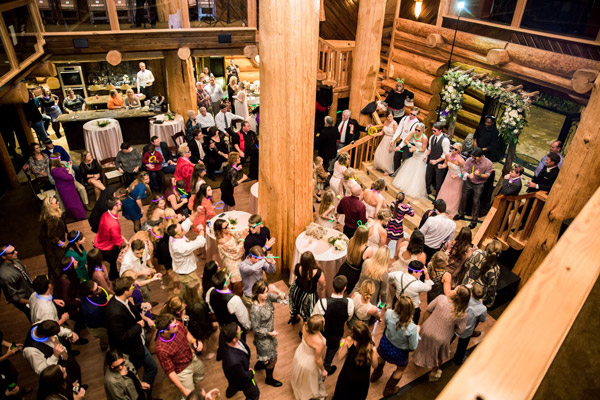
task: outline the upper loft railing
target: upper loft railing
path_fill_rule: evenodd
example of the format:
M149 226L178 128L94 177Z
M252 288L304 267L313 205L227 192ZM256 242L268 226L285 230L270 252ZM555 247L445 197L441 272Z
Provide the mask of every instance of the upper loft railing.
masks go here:
M136 0L32 0L37 4L46 32L55 32L76 31L80 32L129 30L157 28L162 29L185 28L246 27L257 28L258 18L257 0L242 0L234 2L229 2L221 0L165 0L157 1L155 7L151 7L147 4L138 8Z
M502 242L505 248L510 247L517 250L522 250L525 246L534 229L536 223L544 206L548 196L547 192L536 192L515 196L510 196L498 195L494 200L492 207L488 213L482 225L479 229L474 239L473 243L482 249L487 239L496 239Z
M319 53L318 60L318 77L323 83L334 87L336 91L348 90L350 85L352 62L352 55L355 45L355 41L333 40L327 40L320 38L318 48Z
M564 340L569 333L583 305L586 301L600 274L600 258L597 253L600 246L600 235L596 234L600 229L600 188L593 195L566 231L489 332L437 398L441 400L509 399L522 400L533 398Z

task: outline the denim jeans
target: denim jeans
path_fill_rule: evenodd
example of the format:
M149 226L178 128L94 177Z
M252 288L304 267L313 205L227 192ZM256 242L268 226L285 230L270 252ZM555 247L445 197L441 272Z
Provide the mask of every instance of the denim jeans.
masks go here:
M145 382L152 386L157 375L157 366L155 361L151 354L148 350L146 346L144 346L144 357L142 363L144 369L143 376L143 382Z
M39 120L41 121L31 123L31 127L36 133L39 139L43 140L49 137L44 127L43 120Z

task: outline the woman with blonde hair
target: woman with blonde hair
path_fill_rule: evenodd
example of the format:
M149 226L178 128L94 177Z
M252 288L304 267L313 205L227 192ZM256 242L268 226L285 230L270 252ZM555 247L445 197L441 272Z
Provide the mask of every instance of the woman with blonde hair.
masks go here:
M191 189L191 178L193 174L194 164L190 160L191 152L187 144L181 144L178 149L178 153L180 156L177 161L175 171L174 173L175 181L183 180L185 184L185 191L189 193Z
M338 378L332 400L345 400L349 399L358 400L363 400L367 398L370 384L369 379L371 371L371 367L377 367L377 354L376 350L369 327L364 323L360 321L353 325L351 333L342 343L339 353L340 360L345 359L344 363Z
M240 156L238 152L230 152L228 155L228 163L223 172L223 180L220 185L221 193L221 199L225 205L225 211L232 210L235 206L234 190L236 186L248 179L244 172L243 174Z
M138 97L134 95L134 91L131 89L127 89L126 92L126 96L124 100L124 105L126 109L136 109L141 108L141 103Z
M375 250L368 247L368 239L369 231L365 225L358 227L348 244L346 260L342 265L336 275L344 275L347 279L346 293L352 293L360 277L363 267L363 262L374 255Z
M386 362L395 365L396 369L387 382L383 392L384 397L390 396L399 392L397 385L401 378L409 360L409 353L418 348L419 340L419 328L413 321L413 316L415 309L412 300L408 297L403 295L397 301L392 311L387 311L384 318L385 322L385 329L377 350L379 355L376 367L371 376L370 382L376 382L383 374L383 369Z
M432 315L424 322L420 331L421 341L414 354L413 361L417 366L425 368L432 368L429 378L430 382L439 380L442 374L440 366L450 356L450 341L455 333L460 334L465 330L468 318L467 309L470 297L470 291L462 285L457 287L455 293L449 297L442 295L438 296L432 303L428 304L427 311Z
M447 254L441 251L437 251L432 257L427 267L428 272L433 283L431 290L427 294L427 300L428 304L434 301L435 298L443 294L449 296L452 290L452 274L447 270L448 258Z
M356 170L352 168L348 167L343 173L342 188L343 186L343 195L349 195L351 192L352 188L356 186L360 186L356 179Z
M392 216L392 213L388 208L379 210L377 214L375 219L369 219L368 224L369 234L368 245L375 250L382 246L385 246L387 241L387 225Z
M142 210L143 206L142 202L151 192L149 185L150 179L148 172L143 171L138 174L136 179L130 184L127 190L128 193L126 198L122 202L122 211L123 217L133 222L134 228L134 232L138 232L141 228Z
M407 144L403 151L408 151L412 153L412 157L404 160L392 183L393 186L401 190L407 195L416 198L425 198L427 194L425 179L427 163L427 148L428 140L425 131L425 125L422 123L416 123L413 131L402 142Z
M336 205L343 194L342 184L343 174L346 170L349 164L350 160L350 155L346 152L344 152L339 154L338 158L335 162L332 176L329 184L331 190L335 193L334 205Z
M307 319L302 328L302 340L295 352L292 364L291 384L295 400L312 400L317 399L324 400L327 396L326 390L324 384L324 378L328 375L324 365L323 358L325 351L325 339L321 333L324 327L325 321L323 315L314 315Z
M326 191L322 192L321 202L319 206L318 213L317 223L321 226L325 228L329 228L333 229L336 213L336 209L334 203L335 194L330 189Z
M368 279L363 281L360 287L360 290L353 293L351 298L354 305L354 315L347 325L351 328L358 320L368 324L371 320L372 316L380 320L378 307L374 306L370 301L375 291L375 285L372 280Z
M230 99L231 107L231 112L236 115L236 108L235 110L234 100L235 94L238 89L238 79L236 76L232 76L229 81L229 84L227 85L228 97L229 101ZM212 110L215 115L219 112L218 108L217 110Z
M380 303L385 304L387 303L388 276L388 265L390 261L390 249L386 246L381 246L372 257L365 261L363 269L354 291L358 291L364 281L368 279L372 280L375 285L375 290L370 300L371 304L376 306Z
M484 290L484 295L482 299L484 305L488 308L492 306L495 300L498 280L500 269L498 261L498 257L502 251L502 243L497 240L493 240L485 246L485 250L477 250L465 261L464 266L466 273L462 284L472 284L476 283L482 286Z
M49 277L55 279L59 277L61 272L60 265L62 259L65 255L66 249L69 243L67 239L67 228L64 219L63 213L60 208L60 205L55 196L44 198L42 205L42 210L40 216L41 227L40 232L38 237L42 246L48 270Z

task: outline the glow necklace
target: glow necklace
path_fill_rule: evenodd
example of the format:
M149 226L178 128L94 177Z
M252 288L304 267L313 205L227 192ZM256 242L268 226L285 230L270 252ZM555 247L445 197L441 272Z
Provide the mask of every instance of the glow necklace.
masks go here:
M409 270L413 272L423 272L424 270L425 269L416 270L409 267L407 267L408 269Z
M98 307L102 307L107 305L109 301L109 296L105 288L101 287L100 288L104 293L106 297L106 302L103 304L98 304L91 301L89 297L86 297L87 300L92 304Z
M167 340L163 339L161 335L159 334L159 337L161 341L167 343L171 342L175 339L176 335L176 333L174 333L172 338ZM158 333L162 332L164 331L165 330L161 331Z
M413 136L416 141L420 141L421 140L423 136L423 132L420 133L422 134L418 137L417 138L416 132L415 130L415 134Z
M49 299L41 297L40 295L36 293L36 297L41 300L50 301L54 300L52 295L48 295L51 297Z
M153 227L151 227L150 230L151 234L157 239L159 239L163 238L164 235L159 235L161 236L156 235L153 231Z
M118 216L113 215L110 210L108 212L111 217L116 220L118 220Z
M236 167L238 166L232 165L232 169L233 168L237 171L239 171L241 168Z
M522 180L521 179L521 176L518 177L513 179L514 178L509 178L509 182L512 183L518 181Z
M48 341L49 337L43 338L36 338L34 335L34 330L35 330L37 326L34 326L31 330L30 334L32 339L37 342L41 342L42 343Z

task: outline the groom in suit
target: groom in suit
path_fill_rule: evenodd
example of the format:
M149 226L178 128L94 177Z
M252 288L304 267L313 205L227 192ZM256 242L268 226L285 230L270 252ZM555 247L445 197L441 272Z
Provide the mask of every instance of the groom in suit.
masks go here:
M436 122L431 129L433 134L429 140L427 154L426 185L427 193L431 195L431 185L436 189L436 198L441 187L447 172L447 168L440 168L444 163L445 156L450 153L450 140L444 135L443 130L444 122Z
M222 326L217 360L221 359L224 373L229 385L226 390L226 397L230 398L242 390L247 400L258 400L260 396L260 392L256 384L254 377L254 372L249 366L249 362L251 353L250 349L241 338L242 331L237 323L232 322Z
M151 398L152 386L157 374L157 366L152 356L145 345L145 333L143 328L146 324L140 314L140 305L135 306L128 299L132 295L134 287L134 280L130 277L120 277L115 281L114 288L115 295L111 298L106 307L105 315L110 347L121 351L129 356L131 362L138 368L143 365L144 369L143 377L142 381L148 383L150 387L147 392L147 397Z

